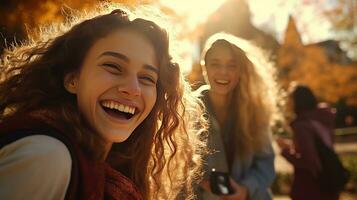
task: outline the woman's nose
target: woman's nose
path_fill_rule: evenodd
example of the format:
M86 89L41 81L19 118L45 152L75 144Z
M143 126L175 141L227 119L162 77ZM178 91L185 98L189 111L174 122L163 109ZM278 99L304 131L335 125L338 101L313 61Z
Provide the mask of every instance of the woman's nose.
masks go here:
M123 82L125 83L119 85L118 87L118 91L127 95L134 96L140 96L141 94L141 89L139 81L136 77L129 77L131 78L127 78L127 80Z
M228 67L226 66L221 66L219 70L219 73L225 75L229 73Z

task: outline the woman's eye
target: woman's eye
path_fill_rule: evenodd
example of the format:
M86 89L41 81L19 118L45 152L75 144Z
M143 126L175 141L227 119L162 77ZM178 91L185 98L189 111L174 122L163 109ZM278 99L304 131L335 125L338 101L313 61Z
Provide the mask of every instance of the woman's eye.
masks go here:
M108 71L111 73L117 74L121 72L121 70L120 65L112 63L106 63L102 64L106 69Z
M156 85L157 80L154 78L150 76L142 76L140 79L146 84L151 84Z

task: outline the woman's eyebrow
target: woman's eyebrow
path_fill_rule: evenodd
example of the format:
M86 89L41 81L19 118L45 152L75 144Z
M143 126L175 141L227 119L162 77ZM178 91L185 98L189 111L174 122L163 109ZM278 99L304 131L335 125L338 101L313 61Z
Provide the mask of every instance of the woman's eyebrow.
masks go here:
M145 63L144 68L154 72L155 72L158 76L159 72L158 68L151 65L146 64Z
M108 51L104 52L97 57L99 58L103 56L110 56L118 58L125 61L125 62L129 62L129 58L126 56L120 53L111 51Z

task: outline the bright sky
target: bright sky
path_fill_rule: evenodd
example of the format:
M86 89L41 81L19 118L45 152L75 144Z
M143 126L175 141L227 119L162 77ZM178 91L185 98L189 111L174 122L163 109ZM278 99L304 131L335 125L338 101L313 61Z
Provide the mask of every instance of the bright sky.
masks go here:
M282 41L284 31L285 31L289 15L294 17L302 37L303 42L306 44L328 39L332 36L329 32L329 23L317 11L332 5L336 0L248 0L252 16L252 22L259 28L275 34L279 42ZM227 0L160 0L161 4L175 11L179 16L187 19L185 26L185 30L181 30L182 26L176 29L183 31L191 31L200 24L204 23L207 18L223 4ZM181 51L186 54L197 56L197 53L194 46L196 41L180 41ZM185 59L185 66L192 66L191 59ZM187 71L191 69L186 69Z
M187 32L195 30L198 25L203 24L212 13L218 9L221 4L227 0L160 0L160 4L169 8L175 11L179 16L187 19L186 23L183 28L182 26L175 27L176 31L185 31ZM192 58L197 60L199 56L198 41L192 41L192 37L191 39L181 39L178 48L175 48L177 54L182 58L179 62L184 66L184 72L188 72L191 70L192 62Z
M204 23L208 16L218 9L220 5L221 5L227 0L160 0L161 4L170 8L177 12L180 16L184 16L187 17L188 21L188 26L190 29L194 28L199 24Z
M334 0L281 0L249 0L250 9L253 17L252 22L258 27L264 27L265 30L270 30L274 33L276 33L278 41L282 41L283 34L286 28L289 15L292 15L302 36L302 39L305 44L317 42L331 38L332 36L329 30L330 26L329 22L324 17L320 11L329 7L336 1Z
M266 30L270 30L277 35L277 39L281 41L282 36L287 24L288 16L291 15L295 18L299 31L301 31L303 41L306 43L316 42L332 36L329 33L329 28L330 26L327 20L323 18L322 14L317 11L331 6L336 0L247 0L249 3L253 18L252 19L254 24L258 27L262 27ZM177 12L181 16L185 16L188 20L187 27L191 30L199 24L204 22L210 14L219 8L226 0L160 0L161 3Z

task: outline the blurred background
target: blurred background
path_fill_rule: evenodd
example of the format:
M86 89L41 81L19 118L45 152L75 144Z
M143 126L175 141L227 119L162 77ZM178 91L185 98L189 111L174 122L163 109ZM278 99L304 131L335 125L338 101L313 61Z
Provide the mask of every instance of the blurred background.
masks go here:
M176 42L174 48L186 76L194 88L202 84L202 78L199 60L202 44L208 36L216 32L224 31L252 41L269 53L270 59L274 62L278 72L278 79L283 88L287 89L292 82L308 85L315 93L321 102L326 102L336 109L336 148L345 165L352 173L350 182L341 199L357 199L357 53L357 0L144 0L140 1L128 0L112 1L117 2L130 6L141 4L153 5L166 14L164 18L169 22L172 35ZM91 0L0 0L0 56L5 49L15 43L20 43L28 38L26 33L42 25L63 20L66 9L84 10L92 8L96 3L109 1ZM286 199L290 188L292 168L279 156L276 160L278 176L272 188L276 199Z

